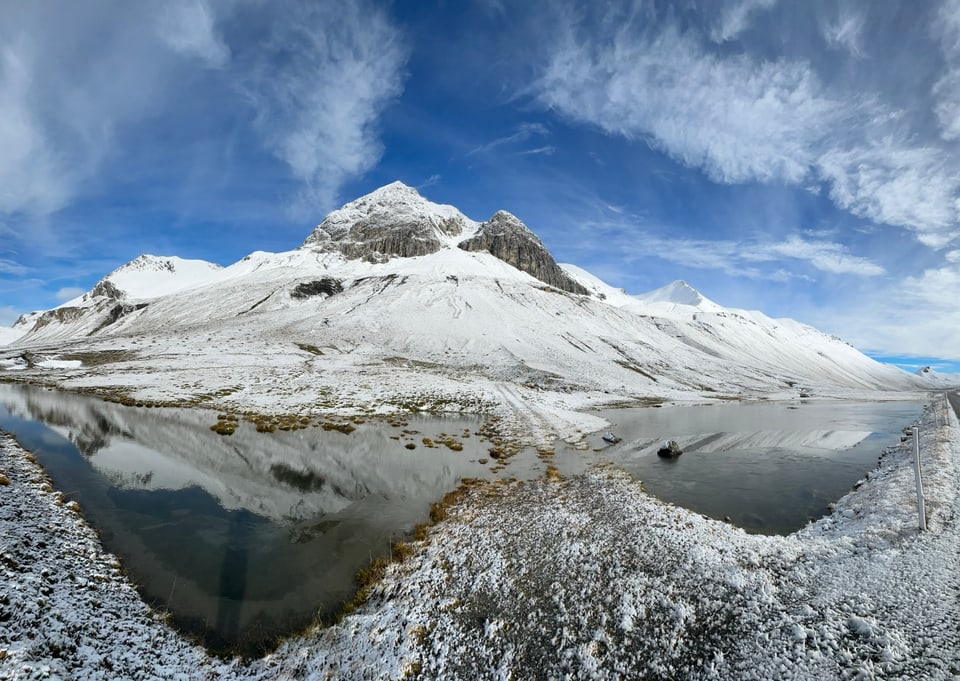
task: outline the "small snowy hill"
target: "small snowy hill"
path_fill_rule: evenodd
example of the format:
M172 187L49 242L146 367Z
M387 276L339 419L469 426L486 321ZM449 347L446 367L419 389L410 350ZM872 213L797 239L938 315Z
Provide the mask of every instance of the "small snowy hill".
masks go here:
M105 330L121 318L144 308L146 304L138 301L166 296L212 281L222 269L219 265L201 260L187 260L175 256L161 257L144 254L108 274L89 291L48 311L23 315L13 327L24 340L37 338L66 340L83 335L92 335Z
M331 213L297 249L279 254L257 252L226 268L199 261L143 256L107 276L88 293L58 308L22 319L19 328L30 327L14 347L39 352L123 348L140 358L131 365L90 367L72 379L85 384L137 385L138 390L178 397L225 385L246 405L300 404L332 393L345 400L397 403L425 391L462 405L468 393L486 400L516 402L517 391L547 391L559 411L583 405L575 396L591 394L607 400L649 397L785 395L824 390L897 390L921 388L925 382L898 369L875 362L843 342L800 323L722 307L680 281L647 294L632 297L576 267L557 264L537 236L513 215L501 210L482 223L470 219L451 206L433 204L402 183L392 183Z
M941 373L929 366L925 366L914 372L930 386L940 388L955 388L960 386L960 374L955 374Z
M633 296L642 304L666 311L671 310L678 306L694 307L704 311L713 312L720 312L724 309L719 305L708 299L686 282L682 280L677 280L663 287L647 293Z

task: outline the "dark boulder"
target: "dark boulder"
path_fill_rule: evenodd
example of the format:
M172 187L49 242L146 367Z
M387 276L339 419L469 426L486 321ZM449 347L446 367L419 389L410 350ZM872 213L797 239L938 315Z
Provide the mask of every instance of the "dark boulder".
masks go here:
M682 451L677 442L672 439L664 444L657 452L658 456L665 458L675 458L681 455Z

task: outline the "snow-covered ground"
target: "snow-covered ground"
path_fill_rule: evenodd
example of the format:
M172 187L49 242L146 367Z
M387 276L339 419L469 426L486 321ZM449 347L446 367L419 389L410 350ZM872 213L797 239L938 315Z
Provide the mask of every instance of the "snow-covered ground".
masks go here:
M611 469L567 479L469 486L411 557L390 567L366 604L334 626L293 637L267 658L246 662L215 660L182 639L143 605L111 556L106 555L80 516L45 482L42 472L10 437L0 441L0 678L248 678L252 679L537 678L867 678L940 679L960 676L960 526L957 522L959 480L960 426L942 396L937 396L920 421L929 531L918 534L910 442L886 451L877 470L838 503L833 514L788 537L757 536L652 499L636 482Z

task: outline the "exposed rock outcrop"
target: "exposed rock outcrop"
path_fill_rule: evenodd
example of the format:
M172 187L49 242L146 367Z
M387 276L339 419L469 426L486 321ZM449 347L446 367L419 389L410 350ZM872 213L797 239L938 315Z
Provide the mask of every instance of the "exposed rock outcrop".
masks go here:
M92 335L113 324L123 317L147 307L149 303L141 303L133 304L121 303L110 308L105 317L96 328L91 331L88 335Z
M111 299L118 300L126 295L124 292L117 288L115 284L108 279L105 278L96 284L86 297L106 297Z
M468 251L485 251L553 287L572 293L585 295L589 292L582 286L570 278L562 271L539 238L517 218L508 212L500 210L486 222L482 223L478 232L475 236L460 243L459 248Z
M52 323L59 323L64 324L73 322L82 318L87 312L87 308L73 307L59 307L43 312L36 320L31 330L38 330Z
M410 257L426 255L436 252L443 246L442 238L459 236L464 230L465 217L452 207L434 204L424 199L412 188L398 182L394 182L346 205L328 215L324 220L305 240L303 247L328 252L339 252L349 259L363 259L373 262L384 262L393 257Z
M298 299L304 299L315 296L321 295L329 297L343 291L342 283L337 279L330 277L325 277L321 279L300 283L295 286L291 292L291 296Z

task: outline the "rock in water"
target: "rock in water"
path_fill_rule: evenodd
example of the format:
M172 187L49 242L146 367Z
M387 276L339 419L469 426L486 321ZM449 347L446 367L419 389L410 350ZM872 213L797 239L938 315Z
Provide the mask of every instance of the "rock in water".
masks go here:
M675 458L681 455L682 451L677 442L672 439L664 444L657 452L658 456L665 458Z

